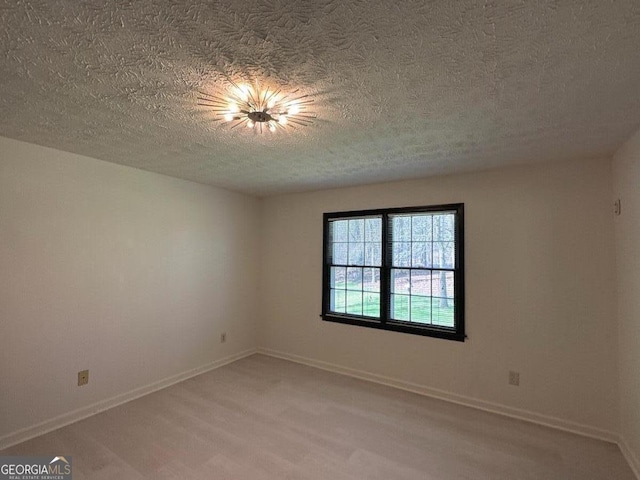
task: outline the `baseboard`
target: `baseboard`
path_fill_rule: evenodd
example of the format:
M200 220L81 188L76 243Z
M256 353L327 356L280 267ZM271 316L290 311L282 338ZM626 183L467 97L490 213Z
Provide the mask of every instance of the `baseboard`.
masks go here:
M629 447L623 437L618 443L621 450L631 469L635 475L638 480L640 480L640 461L634 453Z
M256 353L257 349L250 349L215 361L210 363L166 378L113 397L53 418L40 423L0 437L0 450L4 449L58 429L104 411L115 407L188 379L231 363Z
M481 410L506 416L601 440L613 443L619 443L619 437L616 433L546 415L507 406L449 392L364 371L354 369L306 357L263 348L259 348L258 353L299 363L329 371L388 386L394 387L399 389Z

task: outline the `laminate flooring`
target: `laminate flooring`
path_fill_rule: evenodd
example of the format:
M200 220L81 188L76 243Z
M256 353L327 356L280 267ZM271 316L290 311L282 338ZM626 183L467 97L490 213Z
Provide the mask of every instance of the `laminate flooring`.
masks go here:
M72 455L75 480L90 479L337 480L373 479L386 480L530 479L551 480L636 480L616 445L477 410L262 355L253 355L0 452L1 455Z

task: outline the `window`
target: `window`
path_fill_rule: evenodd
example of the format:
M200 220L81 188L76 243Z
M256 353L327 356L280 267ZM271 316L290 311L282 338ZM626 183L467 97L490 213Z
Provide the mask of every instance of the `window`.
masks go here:
M324 213L323 320L464 341L464 281L463 204L330 213Z

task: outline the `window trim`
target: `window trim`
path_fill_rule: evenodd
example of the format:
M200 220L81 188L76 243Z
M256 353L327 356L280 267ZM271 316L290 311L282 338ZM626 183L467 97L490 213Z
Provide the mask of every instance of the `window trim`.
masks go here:
M459 203L382 209L333 212L323 213L323 240L322 309L321 318L326 321L432 337L464 342L466 337L465 332L465 306L464 235L464 203ZM455 261L454 270L455 274L454 295L456 299L454 318L455 328L420 324L390 319L390 280L391 272L389 226L389 215L440 212L455 212ZM330 220L369 217L382 216L382 260L380 268L380 319L348 314L329 312L330 295L330 266L328 262L329 224Z

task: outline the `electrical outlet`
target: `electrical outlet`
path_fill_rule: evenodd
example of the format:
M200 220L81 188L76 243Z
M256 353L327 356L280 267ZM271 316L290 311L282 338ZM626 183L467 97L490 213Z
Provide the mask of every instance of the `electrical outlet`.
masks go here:
M222 333L220 337L220 341L221 343L225 343L226 341L226 332Z
M89 370L84 370L79 372L78 373L78 386L82 386L88 384L89 378Z
M509 371L509 383L510 385L519 386L519 372L513 371Z

